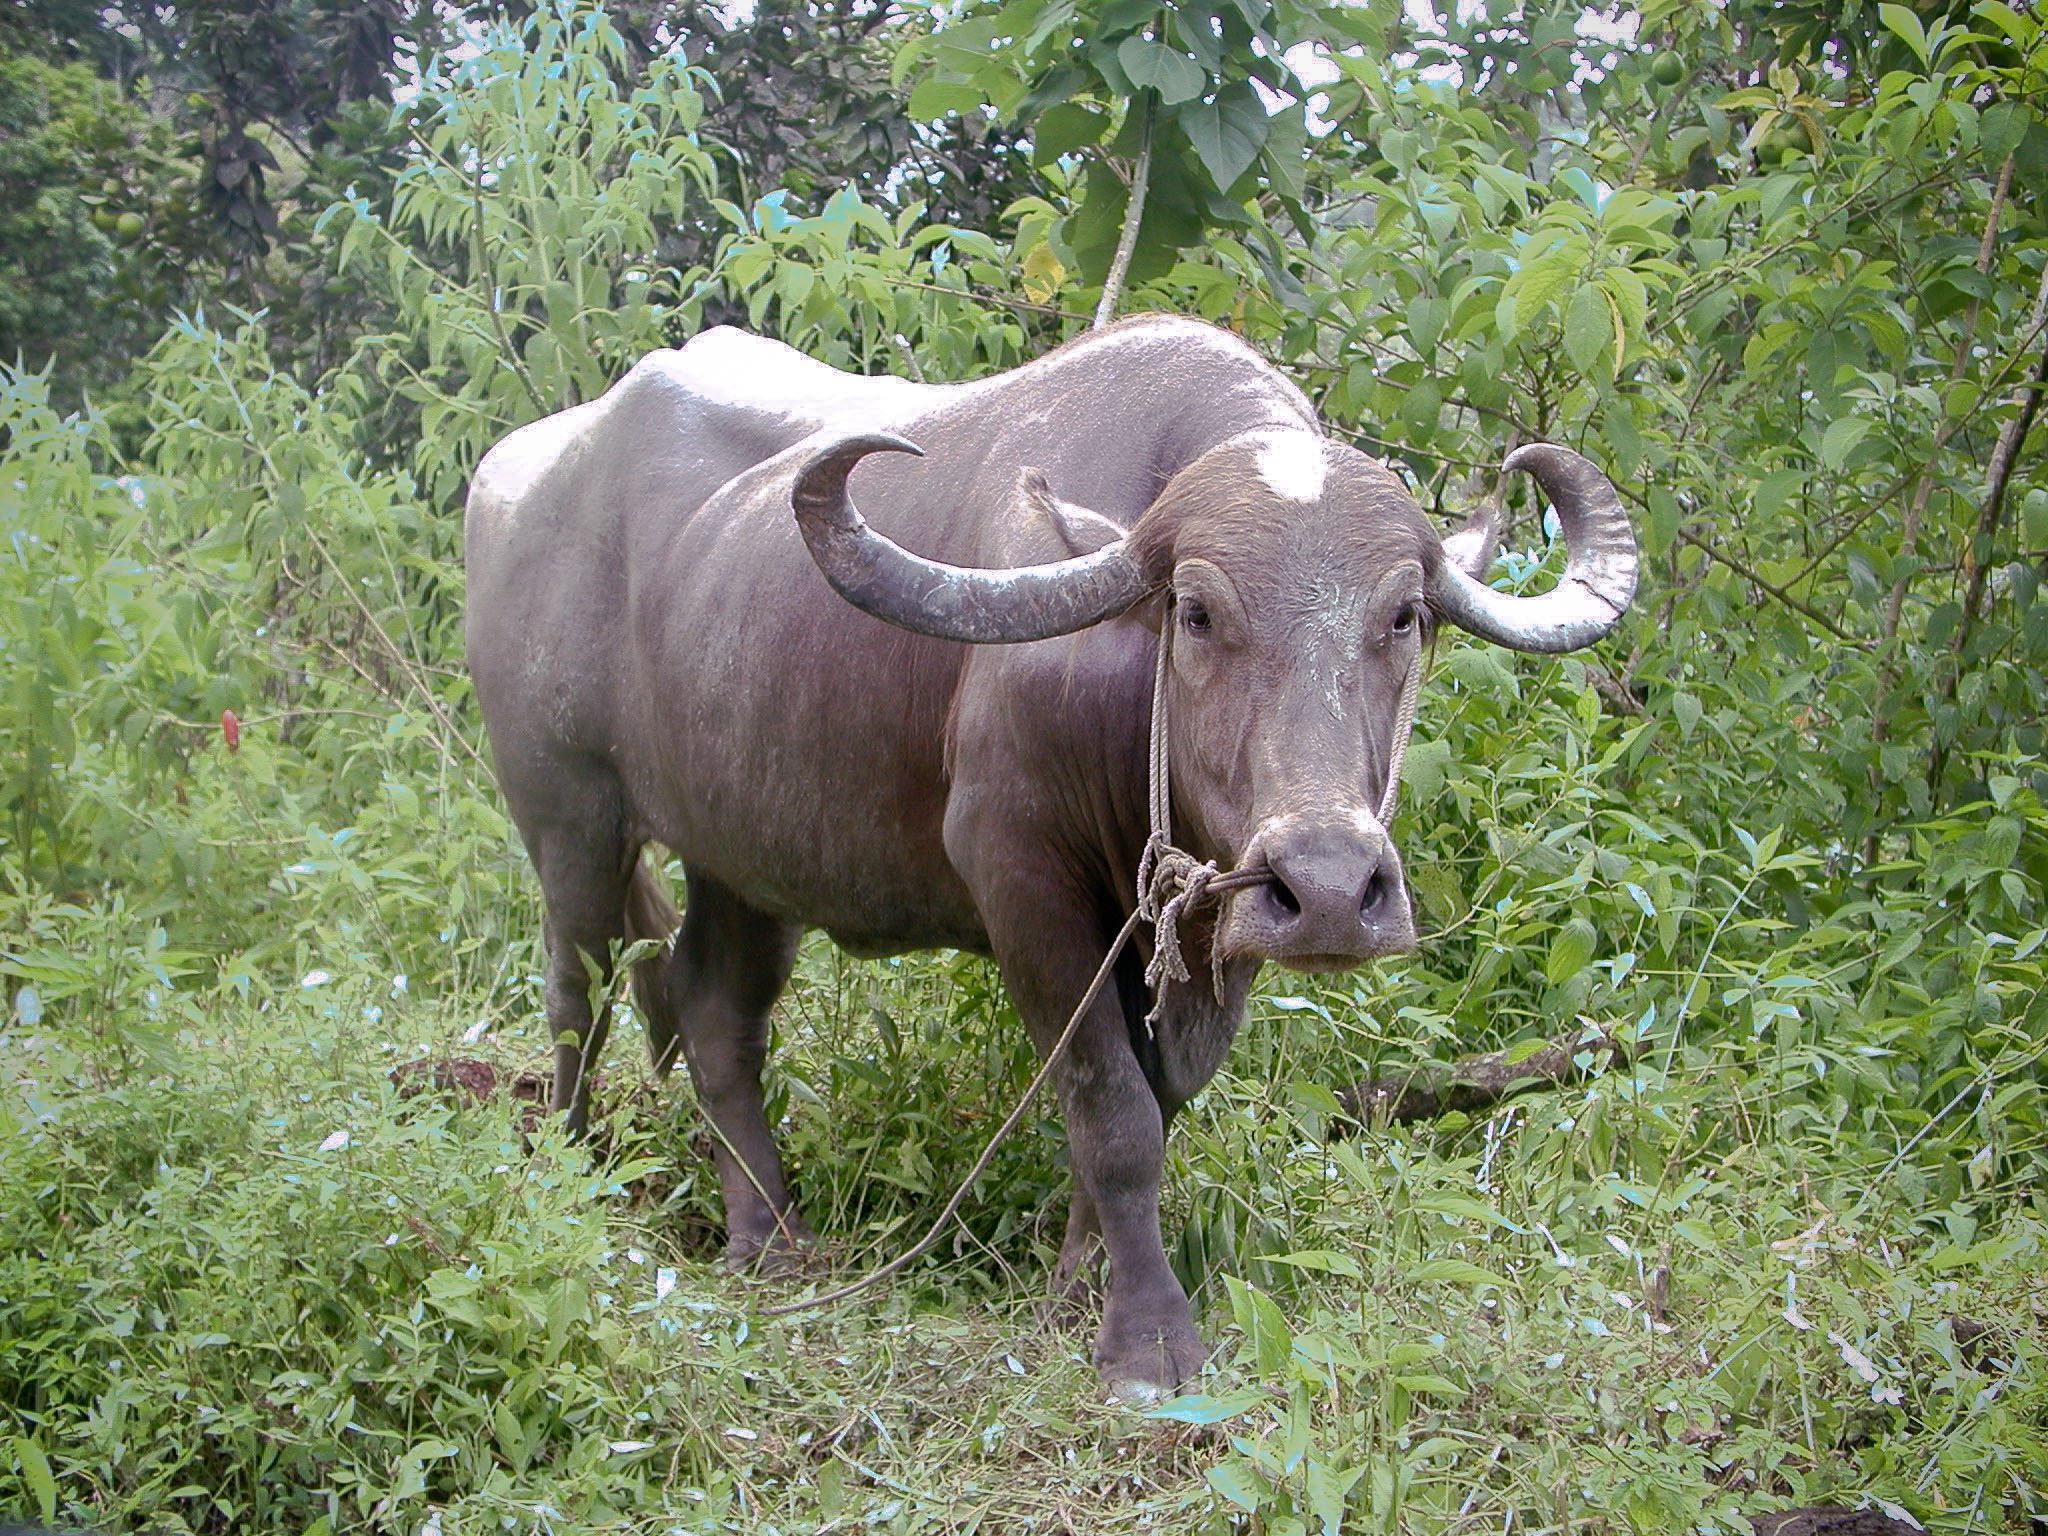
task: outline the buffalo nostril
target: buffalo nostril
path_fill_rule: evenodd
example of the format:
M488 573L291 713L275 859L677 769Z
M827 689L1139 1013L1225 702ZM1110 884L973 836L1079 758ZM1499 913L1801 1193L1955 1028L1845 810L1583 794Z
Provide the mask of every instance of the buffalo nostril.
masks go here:
M1391 892L1392 883L1383 867L1375 870L1368 880L1363 891L1360 906L1361 915L1369 918L1385 904Z
M1268 899L1279 911L1289 918L1299 918L1302 910L1300 902L1291 888L1275 873L1267 889Z

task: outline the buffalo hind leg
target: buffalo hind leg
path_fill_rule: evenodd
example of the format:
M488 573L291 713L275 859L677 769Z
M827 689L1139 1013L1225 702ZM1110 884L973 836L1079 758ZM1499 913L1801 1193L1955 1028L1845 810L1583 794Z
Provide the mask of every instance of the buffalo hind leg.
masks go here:
M687 868L688 901L666 977L667 1028L679 1042L701 1105L711 1127L728 1228L727 1261L734 1268L770 1268L787 1262L814 1235L792 1206L766 1116L761 1079L769 1042L769 1014L793 967L801 926L761 915L708 875Z
M592 1077L609 1029L609 995L614 945L625 933L627 886L638 853L615 837L593 839L573 825L544 828L527 840L541 881L546 910L544 998L554 1046L553 1108L564 1115L568 1132L580 1136L587 1128Z

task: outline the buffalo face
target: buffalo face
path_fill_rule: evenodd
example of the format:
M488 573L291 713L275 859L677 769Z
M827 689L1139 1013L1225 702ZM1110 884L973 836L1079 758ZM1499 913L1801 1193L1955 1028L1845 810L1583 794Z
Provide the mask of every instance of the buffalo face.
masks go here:
M1170 755L1177 802L1201 850L1226 866L1264 870L1270 879L1234 896L1217 937L1224 956L1269 959L1299 970L1334 970L1415 947L1415 934L1400 856L1385 820L1404 697L1422 662L1429 621L1425 572L1442 555L1424 516L1390 473L1354 451L1296 431L1225 444L1178 476L1140 525L1137 538L1170 572Z

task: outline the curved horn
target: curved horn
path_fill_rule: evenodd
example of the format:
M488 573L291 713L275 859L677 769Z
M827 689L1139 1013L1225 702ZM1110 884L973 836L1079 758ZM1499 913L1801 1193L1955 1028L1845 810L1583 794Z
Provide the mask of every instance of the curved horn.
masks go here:
M921 634L971 643L1020 642L1051 637L1085 628L1128 609L1147 594L1152 586L1121 538L1088 555L1044 565L1009 569L968 569L931 561L910 553L870 527L849 499L846 479L866 454L888 451L922 455L918 446L892 433L872 432L839 437L815 451L795 476L790 502L813 558L832 586L851 603L882 620Z
M1472 633L1514 649L1531 652L1563 652L1590 645L1614 627L1631 602L1637 581L1637 550L1630 523L1611 482L1589 460L1562 446L1541 443L1525 445L1507 456L1503 468L1530 471L1557 511L1568 552L1566 569L1553 591L1528 598L1494 590L1463 567L1458 559L1446 559L1437 569L1429 595L1432 605L1447 618Z

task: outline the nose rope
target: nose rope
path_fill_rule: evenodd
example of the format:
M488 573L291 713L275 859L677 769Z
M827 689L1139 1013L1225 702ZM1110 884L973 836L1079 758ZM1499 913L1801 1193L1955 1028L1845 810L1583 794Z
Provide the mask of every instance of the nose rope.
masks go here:
M1397 806L1405 754L1414 723L1422 671L1422 659L1419 651L1404 683L1391 743L1388 774L1377 818L1382 829L1390 832L1392 822Z
M1179 920L1207 897L1219 897L1273 878L1269 869L1241 869L1224 873L1214 861L1202 861L1172 844L1167 711L1167 688L1175 614L1170 593L1160 629L1148 741L1148 836L1139 863L1136 884L1138 915L1154 927L1154 953L1144 976L1155 997L1145 1021L1150 1029L1163 1006L1165 982L1191 979L1179 938ZM1388 775L1376 819L1383 830L1389 828L1398 803L1400 778L1417 706L1422 669L1419 653L1404 682L1390 745ZM1220 1001L1223 993L1221 947L1211 942L1211 992Z
M1188 981L1190 974L1179 938L1180 917L1214 890L1223 875L1214 861L1202 861L1172 844L1167 713L1167 684L1175 619L1174 599L1169 592L1160 630L1149 731L1148 809L1150 825L1137 876L1137 904L1140 917L1154 926L1154 953L1144 973L1154 999L1145 1021L1149 1030L1163 1008L1166 981ZM1222 960L1219 946L1211 944L1211 991L1220 999L1222 992Z

